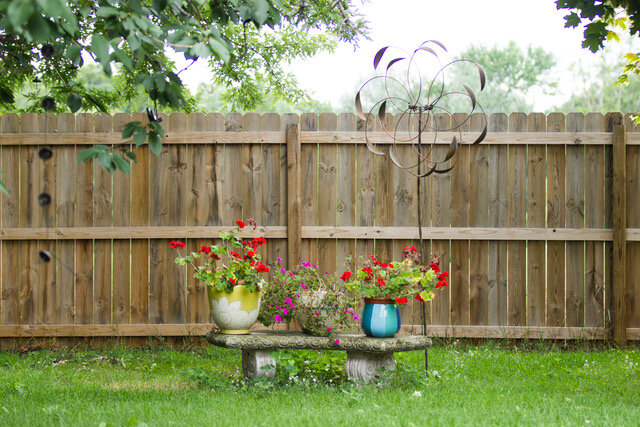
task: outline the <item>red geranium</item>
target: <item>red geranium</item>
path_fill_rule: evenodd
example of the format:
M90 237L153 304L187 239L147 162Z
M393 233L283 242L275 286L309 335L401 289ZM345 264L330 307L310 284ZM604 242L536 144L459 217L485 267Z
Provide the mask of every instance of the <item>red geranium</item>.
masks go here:
M266 272L266 273L270 272L270 271L269 267L264 264L265 263L259 262L257 265L256 270L259 272Z
M239 228L242 229L245 227L245 223L243 221L239 220L235 221Z
M396 302L399 304L404 304L408 302L408 299L406 297L402 297L400 298L396 298Z
M176 248L181 248L185 247L185 243L180 241L171 241L170 244L171 247Z
M234 251L229 251L229 255L239 259L243 258L242 257L240 254Z
M200 249L200 252L208 254L211 252L211 247L206 245L202 245Z
M229 280L233 286L234 285L236 284L236 279L232 278L230 278Z
M414 299L415 299L421 302L424 302L424 300L421 296L420 293L416 293L414 297Z
M383 278L378 278L377 281L379 286L385 286L386 284L386 283Z
M209 256L214 259L216 260L220 260L220 256L214 253L211 253Z
M251 251L248 251L244 257L245 261L247 259L253 258L255 256L255 252Z
M341 280L345 281L345 282L351 278L352 274L351 272L347 271L345 271L340 278L341 278Z

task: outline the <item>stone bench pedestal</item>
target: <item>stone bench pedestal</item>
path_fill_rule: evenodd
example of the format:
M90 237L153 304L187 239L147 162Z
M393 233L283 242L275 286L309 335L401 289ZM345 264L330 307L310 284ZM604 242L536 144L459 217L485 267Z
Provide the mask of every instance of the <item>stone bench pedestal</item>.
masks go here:
M374 379L382 368L387 372L395 370L396 363L393 352L420 350L426 350L432 343L430 339L423 336L401 335L391 338L372 338L357 334L338 334L331 338L310 336L300 332L282 331L261 331L251 333L247 335L228 335L210 332L207 336L207 340L214 345L226 348L242 350L242 362L243 372L246 378L256 378L263 377L272 378L275 374L276 361L271 356L274 350L283 349L295 349L347 351L347 358L345 368L347 376L366 383Z

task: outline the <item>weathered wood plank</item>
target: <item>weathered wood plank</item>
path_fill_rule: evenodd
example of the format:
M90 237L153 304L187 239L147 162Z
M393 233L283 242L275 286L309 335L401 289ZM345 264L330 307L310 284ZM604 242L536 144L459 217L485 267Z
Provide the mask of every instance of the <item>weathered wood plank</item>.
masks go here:
M565 322L565 242L547 242L547 326L563 326ZM547 146L547 227L565 227L565 147L559 146ZM565 131L565 116L560 113L552 113L547 116L547 130L552 132Z
M303 226L318 225L317 211L318 203L318 148L317 144L307 144L301 146L301 153L300 157L301 161L301 223ZM302 261L318 264L318 247L317 240L313 239L307 239L302 241ZM300 131L318 131L318 115L314 113L303 113L300 118Z
M546 243L542 241L536 241L528 240L527 245L527 326L544 326L546 322L546 254ZM545 227L546 217L546 147L542 145L529 145L527 149L527 169L526 173L527 197L526 201L527 227ZM546 116L541 113L533 113L528 116L527 129L532 132L544 132L546 128Z
M337 145L337 197L336 201L337 205L336 222L338 226L355 226L356 200L356 145ZM347 268L343 261L348 257L355 257L355 253L356 243L354 239L337 240L336 257L337 255L337 269L341 272ZM337 126L339 131L355 131L356 123L355 115L348 113L341 113L337 119Z
M566 153L565 188L566 196L565 204L566 218L566 226L573 228L583 228L585 217L585 146L566 146ZM584 242L566 242L566 299L565 303L566 311L566 326L584 326L585 293L584 284L584 257L585 253ZM579 132L584 130L584 116L580 113L571 113L566 116L566 132Z
M526 277L527 273L526 264L526 242L522 241L509 242L508 251L508 271L507 276L508 298L508 323L513 326L526 326ZM509 163L508 177L509 175L508 222L509 227L524 227L526 223L526 163L527 147L521 146L509 145L508 149ZM509 131L527 131L527 116L523 113L512 113L509 118Z
M331 144L324 144L319 146L318 155L318 188L317 221L318 225L323 226L335 226L337 217L337 145ZM318 265L321 272L334 272L338 264L336 258L336 240L330 239L324 239L317 242L318 248ZM324 113L319 116L319 131L337 131L337 116L332 113Z
M488 177L489 187L489 227L507 227L508 223L508 146L489 146L489 173ZM488 265L489 305L489 325L507 325L507 259L508 243L498 241L488 243L489 260ZM491 114L489 121L489 130L495 132L508 132L508 117L504 114Z
M605 275L604 262L604 243L587 241L585 245L585 326L604 326ZM605 146L585 146L585 227L592 228L604 228L605 205L604 201L605 175ZM604 116L599 113L588 113L585 117L585 131L592 131L599 132L604 131Z
M149 291L150 287L149 280L149 236L144 236L147 238L131 240L131 323L147 323L149 319ZM144 145L135 150L137 158L137 164L132 165L131 182L131 193L135 200L131 207L131 226L150 226L150 154L148 145ZM139 121L144 125L148 124L147 114L137 113L132 116L133 120Z
M15 266L24 266L23 257L27 242L13 242L5 240L1 242L2 246L1 269L2 290L0 294L0 323L5 325L20 324L20 306L21 276L26 272L21 268L15 268ZM20 213L21 201L19 197L20 183L21 147L13 146L2 147L1 153L3 176L2 178L7 188L8 194L1 193L2 207L2 217L1 221L3 227L14 227L20 225ZM0 120L0 134L11 134L20 132L20 119L17 114L3 114Z
M487 325L489 320L489 309L488 304L489 300L488 271L488 242L470 241L470 273L469 277L470 287L470 325ZM469 226L474 227L487 227L489 223L489 207L488 154L489 147L481 144L470 147L470 213ZM487 119L482 114L476 114L471 117L471 129L475 131L481 129Z
M56 266L56 280L54 286L53 300L49 301L44 311L49 315L44 320L48 323L73 323L74 315L74 294L75 276L74 271L75 241L59 241L55 243ZM47 162L55 159L55 191L56 197L54 201L56 213L55 225L62 227L71 227L75 225L75 216L76 194L75 187L76 165L76 150L74 146L55 147L53 159L45 160L38 160ZM56 132L75 132L75 116L69 112L58 116Z
M75 292L75 323L85 324L93 322L93 302L94 292L93 255L94 245L93 236L76 241L75 268L76 275ZM93 180L94 160L76 164L75 190L76 194L75 227L93 227ZM84 113L76 116L76 133L91 133L95 131L95 115ZM91 147L87 145L77 145L75 149L79 152Z

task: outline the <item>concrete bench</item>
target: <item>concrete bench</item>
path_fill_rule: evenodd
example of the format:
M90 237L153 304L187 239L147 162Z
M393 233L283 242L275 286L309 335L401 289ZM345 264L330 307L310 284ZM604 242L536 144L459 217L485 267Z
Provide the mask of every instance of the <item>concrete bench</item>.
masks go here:
M242 364L243 372L246 378L274 377L276 369L264 369L265 365L275 367L276 362L271 356L274 350L283 349L296 349L346 351L347 355L345 370L348 377L368 382L375 378L379 369L383 368L387 371L394 371L396 364L393 352L424 350L427 358L427 350L432 344L431 339L425 336L411 335L401 335L391 338L372 338L359 334L337 334L333 337L318 337L292 331L266 331L252 332L246 335L229 335L217 333L212 331L206 337L209 343L220 347L242 350Z

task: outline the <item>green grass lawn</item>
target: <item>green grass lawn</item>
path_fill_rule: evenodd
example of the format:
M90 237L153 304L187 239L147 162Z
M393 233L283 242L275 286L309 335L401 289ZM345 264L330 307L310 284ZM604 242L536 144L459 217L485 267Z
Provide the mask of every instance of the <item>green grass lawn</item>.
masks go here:
M450 343L437 345L429 351L430 373L425 378L422 352L397 354L398 369L385 387L354 387L344 379L344 354L340 352L322 354L301 352L287 352L279 356L283 367L273 381L247 384L240 378L240 351L202 347L180 351L159 347L144 349L115 349L76 351L37 351L23 354L0 352L0 425L234 425L450 425L469 424L638 425L640 421L640 349L586 351L562 349L552 345L539 345L537 349L506 349L490 343L477 346Z

